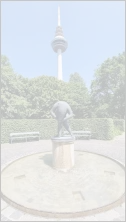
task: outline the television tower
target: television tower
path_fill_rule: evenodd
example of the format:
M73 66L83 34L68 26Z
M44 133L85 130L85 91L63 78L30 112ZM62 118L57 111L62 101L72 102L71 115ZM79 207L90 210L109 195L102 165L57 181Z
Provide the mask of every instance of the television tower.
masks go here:
M58 57L58 79L61 80L62 80L63 76L62 78L62 54L67 48L67 42L64 37L63 34L63 33L60 21L60 7L58 7L58 25L56 29L55 37L51 44L54 51L55 52L57 53Z

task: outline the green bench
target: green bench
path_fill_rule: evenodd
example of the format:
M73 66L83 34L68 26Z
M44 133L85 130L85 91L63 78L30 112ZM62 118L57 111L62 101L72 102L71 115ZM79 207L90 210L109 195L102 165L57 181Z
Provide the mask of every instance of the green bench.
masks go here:
M12 141L14 140L25 139L26 143L27 142L29 138L36 138L40 139L40 133L38 132L25 132L21 133L10 133L10 143L14 142Z
M90 138L91 140L91 131L72 131L72 132L76 139L81 139L85 138L89 140ZM66 136L71 135L66 131L64 131L64 136Z

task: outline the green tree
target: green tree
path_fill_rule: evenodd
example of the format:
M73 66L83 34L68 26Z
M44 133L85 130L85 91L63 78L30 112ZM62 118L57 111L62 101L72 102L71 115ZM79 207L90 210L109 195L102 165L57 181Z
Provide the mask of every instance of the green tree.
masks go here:
M124 92L125 86L125 82L124 77L125 79L125 54L123 53L108 59L96 70L95 74L95 78L92 82L91 87L91 95L92 113L94 112L95 113L97 117L109 117L113 118L115 117L120 118L124 118L125 112L125 99L124 101L125 95L125 90Z
M51 118L51 116L50 111L54 103L58 100L65 100L65 98L67 87L67 83L61 81L54 77L51 77L42 75L42 76L35 78L29 80L28 89L29 87L29 93L27 97L29 102L31 102L32 108L32 110L30 118Z
M56 101L61 100L68 102L71 106L76 116L76 118L80 118L87 117L88 113L87 111L88 99L88 92L87 88L86 88L82 78L77 74L78 75L74 74L70 76L70 81L67 83L63 81L61 81L54 77L45 76L43 75L39 77L35 78L29 79L28 86L29 91L27 95L27 100L31 105L31 112L28 118L52 118L50 112L51 109L53 105ZM74 81L74 77L76 78Z
M119 81L118 82L118 86L115 90L115 93L114 93L112 101L110 105L110 110L113 116L119 118L124 118L125 112L125 66L122 66L120 73Z
M83 85L84 81L83 79L78 72L75 72L70 74L69 82L74 83L82 83Z
M73 73L75 74L71 74L69 82L69 86L68 99L67 101L71 106L75 115L75 118L85 118L89 117L89 110L88 108L90 99L89 95L88 90L85 85L83 78L77 73Z
M28 109L30 109L30 105L27 100L26 97L27 93L26 89L27 91L26 83L27 85L28 80L19 75L15 74L12 68L8 58L6 56L2 56L1 61L1 110L2 118L25 118L27 115Z

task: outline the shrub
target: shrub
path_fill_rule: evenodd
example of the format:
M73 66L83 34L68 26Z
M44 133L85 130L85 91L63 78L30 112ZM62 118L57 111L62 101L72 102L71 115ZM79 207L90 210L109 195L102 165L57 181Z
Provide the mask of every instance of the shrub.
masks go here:
M115 128L114 132L114 136L117 136L122 134L122 130L121 132L118 128Z
M123 119L113 119L114 127L123 132L124 132L125 128L125 120Z
M71 126L72 130L90 130L92 134L92 138L95 139L101 139L106 140L113 139L114 135L114 129L113 120L111 119L106 119L108 118L102 119L98 119L100 118L93 119L94 118L90 119L85 119L71 120Z
M15 119L11 120L6 119L2 119L1 124L1 143L8 143L9 141L9 137L10 133L23 132L39 131L40 133L41 139L50 139L52 135L53 136L56 135L57 128L57 124L56 120L50 119ZM95 118L90 119L71 119L70 121L70 125L72 130L84 130L88 129L91 130L92 134L92 138L97 139L104 140L108 140L113 139L114 135L114 126L113 121L114 120L105 118L101 119Z

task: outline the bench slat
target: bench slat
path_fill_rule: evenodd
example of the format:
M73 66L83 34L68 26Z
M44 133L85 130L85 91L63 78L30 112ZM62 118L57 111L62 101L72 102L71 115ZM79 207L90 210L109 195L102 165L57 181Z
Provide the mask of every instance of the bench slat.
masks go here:
M25 136L22 136L18 137L20 136L16 137L11 137L12 139L17 138L25 138L36 137L40 137L36 135L37 136L27 136L29 137Z
M10 133L10 136L14 136L23 135L28 135L35 134L39 134L39 132L23 132L21 133Z
M23 132L19 133L10 133L10 138L11 144L14 139L20 139L18 138L22 139L23 138L27 141L28 138L39 138L40 140L40 133L38 132L26 132L22 133Z
M73 135L78 138L87 137L89 140L91 137L91 131L72 131ZM69 132L65 131L64 132L64 136L69 136Z

